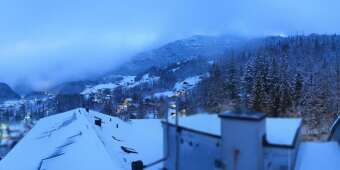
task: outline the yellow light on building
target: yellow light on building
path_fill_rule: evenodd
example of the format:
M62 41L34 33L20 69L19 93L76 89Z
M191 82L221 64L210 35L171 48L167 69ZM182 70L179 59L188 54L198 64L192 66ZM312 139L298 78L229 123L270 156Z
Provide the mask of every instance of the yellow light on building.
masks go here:
M176 109L177 105L176 107L176 104L171 104L170 107L172 109Z

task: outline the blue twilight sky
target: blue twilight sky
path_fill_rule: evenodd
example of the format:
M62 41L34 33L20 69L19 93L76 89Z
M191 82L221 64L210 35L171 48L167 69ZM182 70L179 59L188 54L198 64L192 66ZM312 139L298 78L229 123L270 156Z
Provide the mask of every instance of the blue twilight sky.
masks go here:
M336 0L0 0L0 82L6 82L13 86L26 84L38 89L47 87L63 81L80 79L107 71L127 60L135 53L158 46L164 43L196 34L204 34L213 35L226 33L253 36L280 34L313 33L340 33L340 1Z

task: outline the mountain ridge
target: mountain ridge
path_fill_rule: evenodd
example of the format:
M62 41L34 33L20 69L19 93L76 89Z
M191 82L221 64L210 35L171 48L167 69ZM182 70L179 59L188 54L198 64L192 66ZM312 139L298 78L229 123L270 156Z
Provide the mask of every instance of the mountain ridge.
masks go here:
M20 95L17 94L8 84L0 82L0 102L3 102L7 100L11 100L20 99Z

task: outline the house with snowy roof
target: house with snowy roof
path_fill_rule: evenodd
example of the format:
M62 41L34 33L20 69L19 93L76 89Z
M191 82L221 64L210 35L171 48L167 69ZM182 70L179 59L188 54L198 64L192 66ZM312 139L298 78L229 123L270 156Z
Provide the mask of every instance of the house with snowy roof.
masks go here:
M41 119L37 123L31 130L0 162L0 170L129 170L133 162L139 160L147 165L156 161L163 157L162 148L162 134L161 121L154 119L132 120L128 122L122 121L121 119L93 111L79 108ZM161 169L163 164L158 164L151 167L155 169Z
M267 118L265 114L261 113L241 113L228 112L217 115L205 114L200 114L178 119L177 126L175 120L163 121L164 139L164 154L166 157L165 165L166 169L175 169L179 170L190 169L212 169L263 170L291 170L295 169L296 158L300 143L300 135L301 119L295 118Z
M264 169L277 170L289 169L300 170L337 170L340 166L340 147L338 143L333 141L325 142L303 142L300 146L299 130L301 119L275 118L268 118L262 113L251 113L238 114L234 113L214 114L198 114L186 117L180 117L177 124L175 118L171 117L169 121L157 119L139 119L123 121L121 119L90 110L79 108L41 119L27 134L0 162L0 170L117 170L178 170L182 169L189 170L211 170L215 169L250 170Z

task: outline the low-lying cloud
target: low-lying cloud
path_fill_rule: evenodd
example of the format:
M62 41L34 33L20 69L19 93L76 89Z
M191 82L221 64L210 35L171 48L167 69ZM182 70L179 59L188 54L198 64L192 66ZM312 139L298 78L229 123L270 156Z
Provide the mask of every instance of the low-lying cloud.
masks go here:
M103 0L99 1L93 0L60 0L56 1L36 0L1 0L0 5L0 81L6 82L13 86L27 85L37 89L43 89L64 81L82 79L108 71L123 63L136 53L176 39L187 37L196 34L238 34L252 36L262 36L272 34L279 34L339 33L340 28L338 7L340 6L340 2L336 0L302 0L298 1L290 0L242 0L236 1L214 0L209 1L201 0L145 0L141 1L131 0Z

